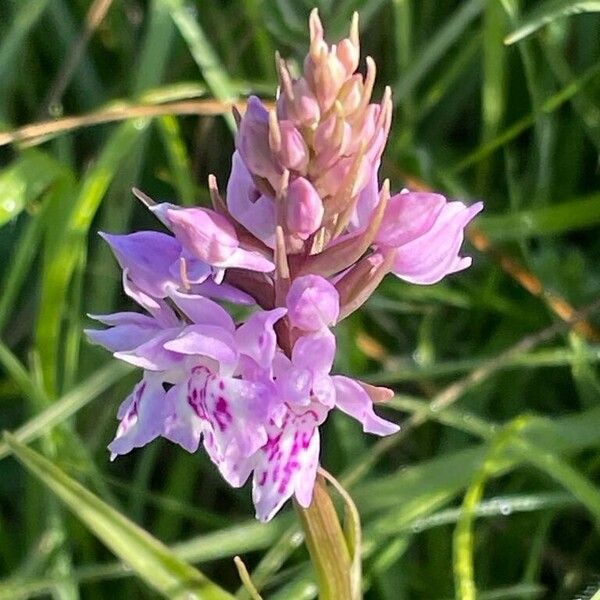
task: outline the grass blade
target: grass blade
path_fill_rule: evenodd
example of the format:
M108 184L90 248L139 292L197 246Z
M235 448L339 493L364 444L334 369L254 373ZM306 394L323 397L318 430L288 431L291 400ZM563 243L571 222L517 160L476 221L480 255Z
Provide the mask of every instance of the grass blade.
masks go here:
M505 38L504 43L510 45L515 43L529 36L541 28L557 19L588 12L600 12L600 1L596 0L549 0L537 5L528 15L523 18L516 29Z
M196 597L208 600L226 600L231 598L230 594L219 587L190 565L181 559L147 532L101 500L80 484L68 476L50 461L21 443L11 434L6 433L4 437L6 442L15 456L28 471L43 483L116 555L127 563L144 582L167 598L175 600L182 600Z

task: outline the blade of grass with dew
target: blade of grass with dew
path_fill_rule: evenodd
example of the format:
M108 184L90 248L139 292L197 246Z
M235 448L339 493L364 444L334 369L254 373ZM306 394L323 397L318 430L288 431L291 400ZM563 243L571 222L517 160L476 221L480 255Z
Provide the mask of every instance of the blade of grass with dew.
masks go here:
M55 396L58 390L59 352L60 335L65 308L66 296L79 255L81 245L86 237L93 218L122 160L135 145L142 133L148 125L147 119L122 124L108 141L102 151L96 163L85 177L75 198L66 223L58 224L58 229L62 234L61 239L45 258L40 307L36 331L36 343L41 361L45 387L51 396Z
M28 471L45 485L114 553L126 562L146 584L167 598L175 600L188 598L195 594L207 600L226 600L232 597L189 564L181 559L147 532L105 503L80 484L69 477L50 461L19 442L9 434L5 434L5 441L15 456Z
M548 235L564 234L569 232L596 226L600 223L600 194L593 194L587 197L575 199L545 207L534 208L505 215L484 216L478 222L478 227L495 242L513 241Z
M522 18L515 29L505 38L504 43L510 45L522 40L546 25L558 19L588 12L600 12L600 2L596 0L547 0L544 2L538 3L533 10Z
M65 176L66 170L47 154L34 150L27 150L9 166L0 172L0 228L15 218L45 191L57 178Z

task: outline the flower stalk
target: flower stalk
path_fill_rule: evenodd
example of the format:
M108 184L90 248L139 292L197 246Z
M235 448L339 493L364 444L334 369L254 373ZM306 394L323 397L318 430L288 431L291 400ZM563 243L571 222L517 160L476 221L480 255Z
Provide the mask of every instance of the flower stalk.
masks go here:
M360 586L352 581L352 560L346 539L336 511L323 476L319 475L316 480L312 502L308 508L303 508L296 504L297 513L304 532L306 545L310 555L318 584L320 600L337 600L342 599L359 600L361 596Z

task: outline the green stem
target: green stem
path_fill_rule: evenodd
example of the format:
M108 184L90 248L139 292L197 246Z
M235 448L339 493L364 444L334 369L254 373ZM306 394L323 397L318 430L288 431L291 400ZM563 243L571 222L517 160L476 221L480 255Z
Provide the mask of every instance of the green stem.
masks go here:
M300 522L303 528L306 543L316 575L319 591L319 600L335 600L357 598L357 590L352 590L351 579L351 559L347 543L334 506L327 490L325 480L319 475L316 481L312 503L306 510L296 505Z

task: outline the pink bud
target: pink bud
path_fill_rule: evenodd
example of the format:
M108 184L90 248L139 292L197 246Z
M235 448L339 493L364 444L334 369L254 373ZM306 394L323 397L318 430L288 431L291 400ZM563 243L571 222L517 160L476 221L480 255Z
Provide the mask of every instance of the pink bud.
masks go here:
M346 70L347 75L352 75L358 67L360 50L358 46L353 44L350 39L346 38L339 43L336 49L336 54L338 59L343 65Z
M280 178L282 171L271 151L269 143L269 115L262 103L257 97L251 96L248 101L246 112L241 121L236 141L236 145L245 164L252 174L265 178L275 187Z
M301 134L291 121L287 120L279 121L279 127L281 139L280 148L278 153L278 157L282 165L288 169L300 172L305 174L309 158L308 149Z
M339 294L333 285L325 278L315 275L308 275L295 279L288 293L286 302L288 309L288 316L292 326L307 331L316 331L335 324L339 314Z
M306 239L320 227L324 212L322 201L317 192L308 180L302 177L298 177L289 184L287 202L287 223L289 231L297 235L302 239Z
M343 85L338 96L338 100L342 106L344 115L347 116L352 114L360 107L362 98L363 88L362 75L354 75Z
M209 209L197 208L168 210L167 216L173 232L182 245L194 256L210 264L220 263L231 257L238 247L239 243L233 226L221 215Z

